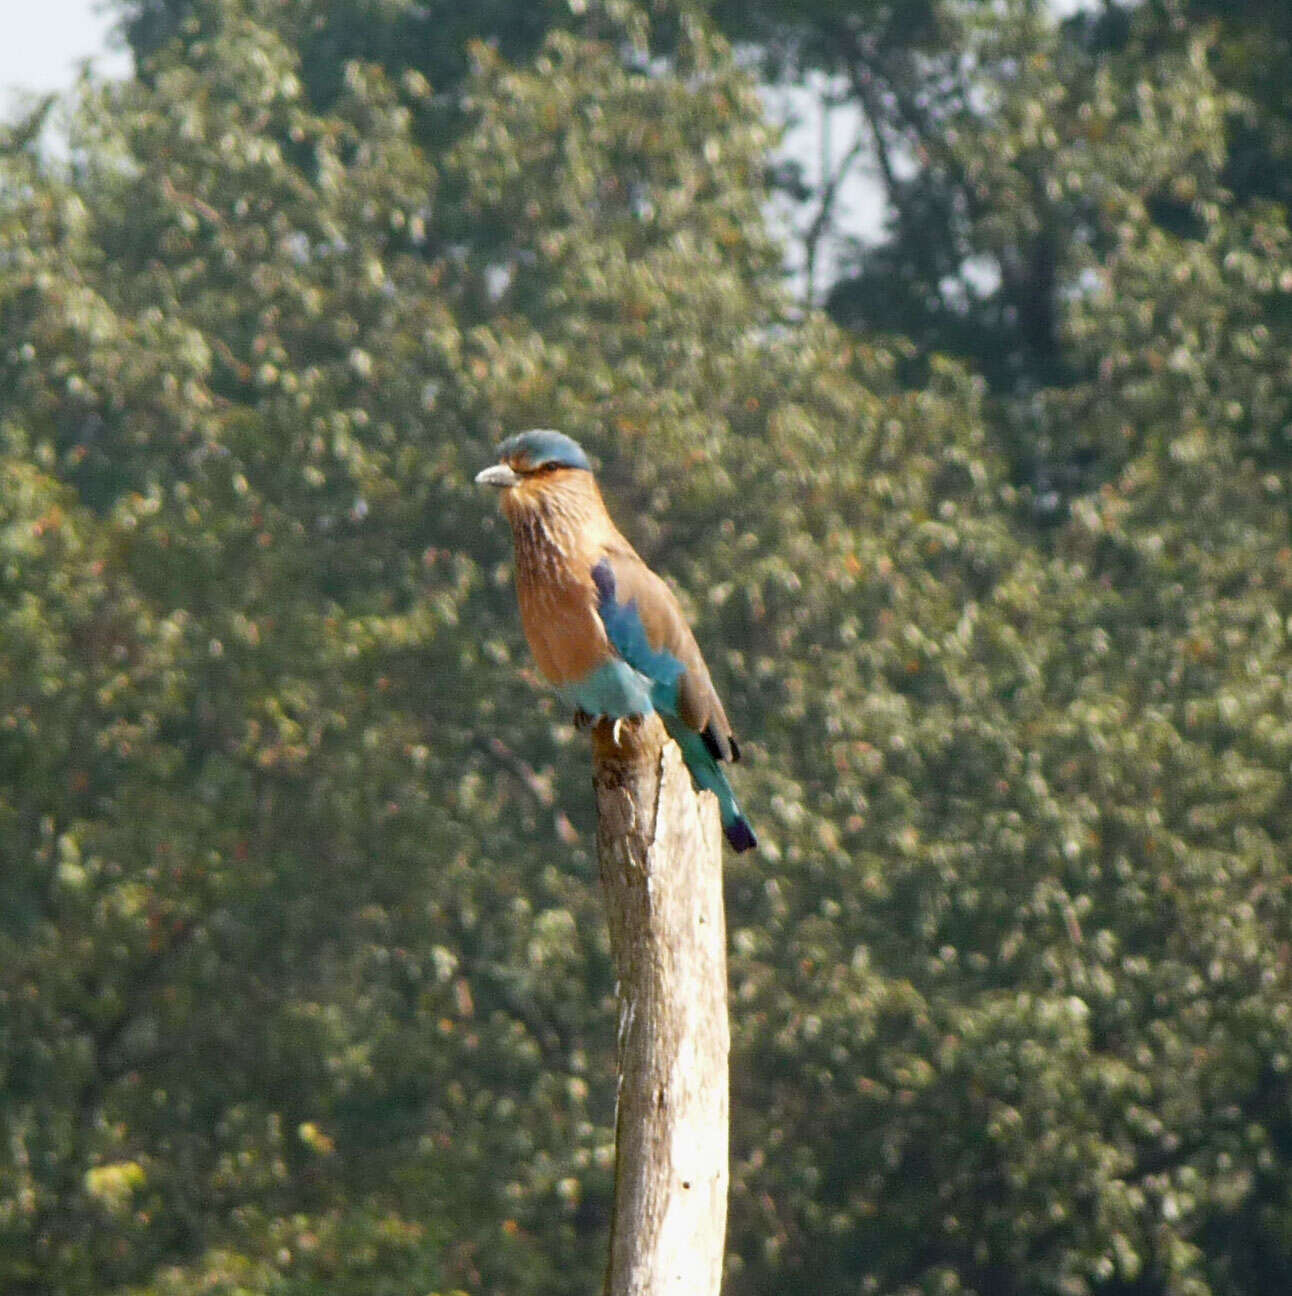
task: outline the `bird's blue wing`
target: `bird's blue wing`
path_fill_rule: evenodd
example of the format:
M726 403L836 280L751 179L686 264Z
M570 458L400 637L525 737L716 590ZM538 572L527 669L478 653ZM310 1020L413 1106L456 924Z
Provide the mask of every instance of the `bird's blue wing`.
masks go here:
M591 570L598 597L597 609L611 645L622 659L652 682L657 709L672 711L676 706L678 681L685 672L684 664L666 649L652 650L635 598L623 603L618 601L615 575L608 559L602 558Z
M602 674L616 668L650 687L650 701L681 750L683 758L696 785L717 795L724 834L737 852L755 847L757 839L717 761L732 758L723 752L711 725L702 732L692 728L679 714L679 686L687 669L681 660L663 647L653 650L635 598L619 602L615 573L608 558L602 558L591 570L597 594L597 609L608 638L619 659L602 668ZM729 751L735 752L734 742L729 739Z

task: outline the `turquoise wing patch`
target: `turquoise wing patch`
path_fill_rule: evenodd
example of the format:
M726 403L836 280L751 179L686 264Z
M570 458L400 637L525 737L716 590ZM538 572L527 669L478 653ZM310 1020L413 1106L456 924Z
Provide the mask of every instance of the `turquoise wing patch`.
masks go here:
M583 679L558 686L558 690L568 702L593 716L623 717L649 714L654 710L653 691L655 687L653 682L620 658L613 658Z
M685 671L683 664L668 651L652 650L635 599L622 604L618 601L615 575L608 560L603 558L593 568L591 573L598 596L598 611L610 642L625 662L653 682L657 709L670 710L676 706L677 683Z

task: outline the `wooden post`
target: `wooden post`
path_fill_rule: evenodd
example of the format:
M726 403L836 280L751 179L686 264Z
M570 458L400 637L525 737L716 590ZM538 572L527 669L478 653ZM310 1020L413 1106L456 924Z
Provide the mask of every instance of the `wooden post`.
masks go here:
M677 747L668 740L657 716L621 724L619 745L606 721L593 731L594 777L598 810L598 852L618 982L619 1015L615 1198L605 1296L719 1296L722 1274L728 1186L728 1023L721 831L715 798L695 793Z

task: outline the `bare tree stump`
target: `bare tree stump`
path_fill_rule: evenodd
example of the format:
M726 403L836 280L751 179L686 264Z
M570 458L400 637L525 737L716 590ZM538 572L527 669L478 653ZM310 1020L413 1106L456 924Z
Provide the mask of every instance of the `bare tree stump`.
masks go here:
M598 810L598 852L618 981L619 1016L615 1199L605 1296L718 1296L722 1274L728 1186L728 1023L721 831L715 798L696 795L676 745L667 740L658 717L622 724L618 746L606 721L593 731L594 777Z

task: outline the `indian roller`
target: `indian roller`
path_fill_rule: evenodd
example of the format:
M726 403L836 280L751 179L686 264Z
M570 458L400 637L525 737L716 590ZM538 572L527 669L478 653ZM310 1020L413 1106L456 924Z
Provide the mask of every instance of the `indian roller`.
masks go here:
M756 846L755 834L739 807L720 763L738 761L740 752L698 646L672 590L645 563L610 518L584 451L575 440L557 431L539 429L514 434L499 445L499 462L477 474L475 482L500 489L502 510L513 531L518 599L524 632L541 673L579 714L614 719L616 740L620 720L656 712L681 751L695 784L716 794L725 836L737 852Z

